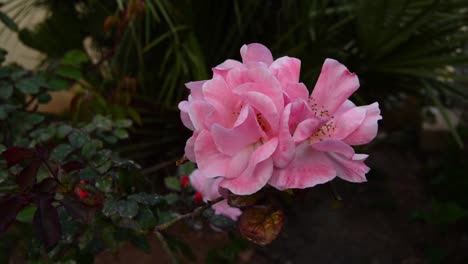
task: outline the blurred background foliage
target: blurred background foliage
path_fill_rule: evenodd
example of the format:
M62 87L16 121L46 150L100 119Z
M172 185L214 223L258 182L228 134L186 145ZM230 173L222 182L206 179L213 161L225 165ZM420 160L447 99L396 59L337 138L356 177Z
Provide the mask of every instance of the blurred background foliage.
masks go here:
M254 42L262 43L271 48L276 58L285 55L300 58L302 62L301 79L312 90L325 58L330 57L339 60L359 76L361 88L353 100L360 104L379 101L383 109L383 131L389 133L402 131L419 132L425 106L435 106L441 112L456 144L444 158L426 161L432 179L428 185L434 196L434 212L415 212L415 218L438 222L436 214L454 214L450 221L456 221L467 218L468 198L464 188L467 184L466 170L456 165L460 158L448 159L467 154L461 147L466 143L466 116L468 93L466 76L468 29L468 0L300 0L296 1L282 0L257 1L171 0L16 0L3 1L0 18L6 27L0 31L0 36L17 35L23 44L46 55L38 68L55 74L51 80L56 85L69 85L74 95L70 110L64 115L77 122L91 121L96 114L110 115L114 118L132 118L136 124L126 142L117 147L122 155L135 160L143 166L140 188L151 190L162 183L162 177L153 176L169 174L174 163L183 153L183 147L189 135L179 120L177 103L188 95L183 83L195 80L209 79L211 75L210 68L229 58L240 59L239 50L243 44ZM44 19L32 28L20 27L38 9L45 10ZM64 64L71 51L87 57L78 69ZM459 109L461 122L457 125L450 119L448 109Z

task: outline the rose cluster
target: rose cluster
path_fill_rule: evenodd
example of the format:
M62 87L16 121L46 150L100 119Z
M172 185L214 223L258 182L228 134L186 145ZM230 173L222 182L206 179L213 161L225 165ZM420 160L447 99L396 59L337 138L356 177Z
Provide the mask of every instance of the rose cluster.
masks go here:
M377 121L381 118L378 103L358 107L348 99L359 87L358 77L336 60L326 59L315 87L310 96L306 86L299 81L301 60L285 56L274 60L269 49L262 45L256 43L243 46L240 50L242 61L227 60L213 69L213 79L187 83L190 93L187 101L180 102L181 118L185 126L194 132L185 145L185 154L188 159L196 163L198 168L189 177L194 188L207 200L216 199L228 191L238 195L247 195L255 193L267 185L283 190L293 188L307 188L330 181L337 176L350 182L362 182L366 180L365 175L369 170L364 161L368 156L364 154L356 154L351 146L366 144L376 136L378 127ZM241 214L239 209L229 207L225 199L213 207L218 214L223 214L235 219Z

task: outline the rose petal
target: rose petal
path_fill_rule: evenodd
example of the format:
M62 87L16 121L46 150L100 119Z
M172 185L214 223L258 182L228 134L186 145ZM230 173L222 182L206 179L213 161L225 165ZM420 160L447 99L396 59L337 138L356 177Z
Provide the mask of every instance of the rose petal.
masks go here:
M356 75L348 71L346 67L337 61L332 59L326 59L323 65L322 70L311 96L319 106L325 108L331 115L340 107L351 94L359 88L359 81Z
M273 57L269 49L263 45L261 44L255 43L251 43L253 44L243 45L240 51L243 63L256 62L263 62L269 66L273 61Z
M374 103L367 106L362 106L359 108L365 109L366 113L365 119L358 128L344 139L344 142L351 145L360 145L368 143L376 137L378 128L378 123L377 121L382 119L382 116L380 114L379 103Z
M198 136L195 142L194 152L196 157L196 161L199 169L204 173L206 177L213 178L213 177L222 176L226 175L226 168L228 167L230 160L229 156L222 154L217 148L210 133L206 130L202 130Z

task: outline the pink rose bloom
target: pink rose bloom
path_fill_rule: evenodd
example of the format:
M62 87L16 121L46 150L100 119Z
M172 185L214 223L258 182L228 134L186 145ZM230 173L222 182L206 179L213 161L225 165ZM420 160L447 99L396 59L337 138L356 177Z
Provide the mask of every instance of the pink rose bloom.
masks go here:
M241 48L242 63L234 60L227 60L213 69L213 79L187 83L190 93L188 100L180 102L181 118L185 126L193 131L193 135L187 142L185 149L187 158L198 164L198 169L191 176L192 184L208 201L220 196L219 189L226 189L237 195L248 195L256 192L268 184L280 189L311 187L331 180L337 176L352 182L363 182L369 169L363 162L368 155L355 154L351 146L369 143L377 134L377 120L381 119L378 103L358 107L346 99L360 86L357 77L335 60L326 59L320 77L311 96L303 83L299 82L300 60L288 57L281 57L274 61L270 51L261 44L248 44Z

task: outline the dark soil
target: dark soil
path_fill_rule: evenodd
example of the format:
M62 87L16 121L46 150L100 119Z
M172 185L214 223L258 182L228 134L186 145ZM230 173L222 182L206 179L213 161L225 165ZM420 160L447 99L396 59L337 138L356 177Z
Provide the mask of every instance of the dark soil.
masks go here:
M354 184L336 179L334 185L342 200L336 200L330 185L322 185L299 193L294 206L286 211L287 216L285 226L278 239L266 247L250 245L233 263L253 263L257 264L278 263L336 263L351 264L355 263L386 264L394 263L409 264L436 263L468 263L468 229L466 223L458 223L441 227L412 218L416 211L426 210L431 207L431 196L427 187L428 181L424 168L425 156L418 151L405 149L400 146L393 148L387 146L383 147L376 146L364 152L372 154L366 163L373 169L368 175L368 183ZM205 256L210 249L220 248L229 243L228 234L205 229L204 231L195 231L181 226L176 227L180 237L188 242L197 256L197 263L205 263ZM131 263L136 261L140 263L167 263L168 260L161 249L156 239L151 238L153 250L151 254L145 254L129 246L123 249L116 255L106 253L98 256L96 263Z

